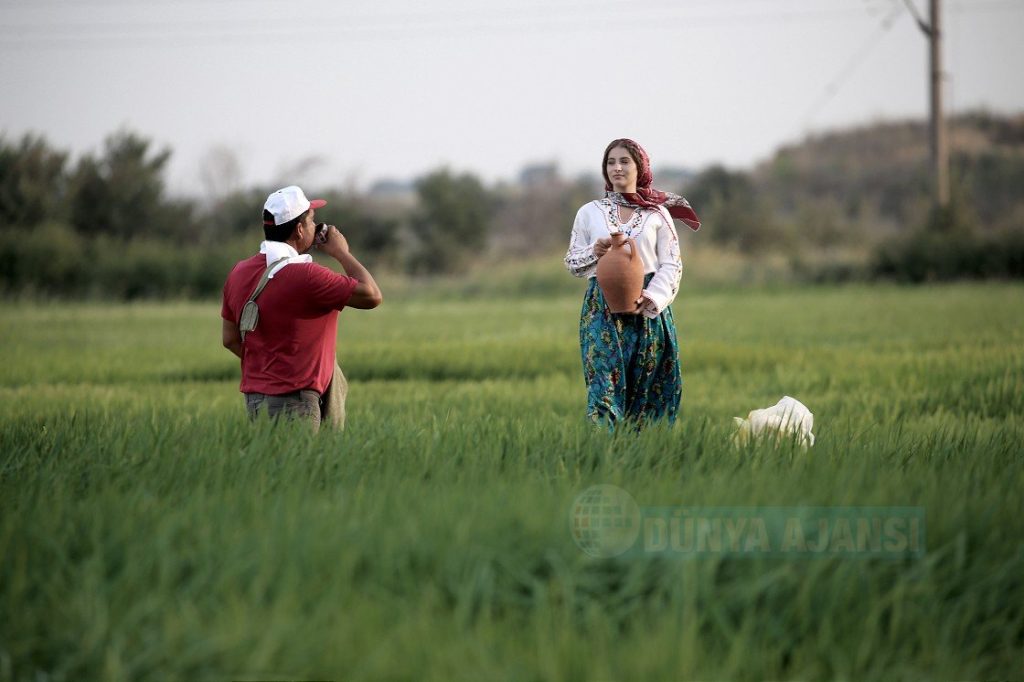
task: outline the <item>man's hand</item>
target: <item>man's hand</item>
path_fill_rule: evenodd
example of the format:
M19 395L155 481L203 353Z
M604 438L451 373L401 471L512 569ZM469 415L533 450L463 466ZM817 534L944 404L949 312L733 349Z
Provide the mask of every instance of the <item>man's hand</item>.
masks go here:
M240 358L242 357L242 339L238 324L222 319L222 342L224 347Z
M371 309L380 305L382 301L382 295L378 286L370 273L349 250L349 246L347 240L334 225L329 225L327 239L325 243L319 246L322 251L336 260L340 263L346 274L356 279L359 283L353 292L347 304L349 308Z
M349 246L347 240L334 225L328 225L327 239L325 243L317 246L318 248L328 255L337 259L341 253L349 253Z
M603 257L611 247L611 240L610 236L605 238L601 238L596 241L594 245L594 253L599 258Z

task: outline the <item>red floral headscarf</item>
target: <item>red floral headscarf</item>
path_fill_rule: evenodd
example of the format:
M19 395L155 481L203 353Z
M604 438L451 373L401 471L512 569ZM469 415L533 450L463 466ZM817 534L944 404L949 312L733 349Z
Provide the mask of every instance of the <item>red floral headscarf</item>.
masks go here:
M605 181L606 196L615 199L621 196L623 204L632 206L653 208L663 205L672 217L683 222L694 231L699 230L701 224L697 215L686 199L681 196L652 188L653 177L649 157L644 149L636 142L626 137L611 142L606 149L602 164L602 171ZM614 148L619 146L626 148L637 163L637 191L633 193L615 193L607 174L607 155Z

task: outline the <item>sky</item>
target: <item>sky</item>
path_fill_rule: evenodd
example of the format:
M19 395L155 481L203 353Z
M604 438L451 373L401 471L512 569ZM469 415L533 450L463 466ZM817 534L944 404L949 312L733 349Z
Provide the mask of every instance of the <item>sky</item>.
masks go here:
M657 167L748 167L809 134L880 121L928 116L927 42L910 10L927 19L927 0L452 0L296 1L229 0L0 0L0 134L10 140L32 131L74 156L101 150L104 138L120 129L131 130L172 151L167 180L172 193L203 197L225 189L224 184L271 185L302 183L314 194L319 186L365 188L380 178L408 180L440 166L476 173L489 182L515 178L525 164L555 162L565 175L599 171L600 155L609 139L631 136L645 146ZM942 0L947 113L982 107L1001 113L1024 112L1024 0ZM237 160L237 178L223 161Z

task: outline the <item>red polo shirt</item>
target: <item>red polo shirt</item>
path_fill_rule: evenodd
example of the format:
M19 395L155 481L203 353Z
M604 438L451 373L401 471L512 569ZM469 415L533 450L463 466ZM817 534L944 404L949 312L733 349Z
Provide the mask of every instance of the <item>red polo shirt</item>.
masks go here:
M346 305L358 283L354 278L338 274L316 263L292 263L279 270L268 283L258 298L259 320L255 330L246 334L242 349L240 390L244 393L282 394L309 388L322 394L330 382L334 369L338 312ZM222 319L238 324L243 307L266 269L266 255L258 254L235 265L226 282L223 290Z

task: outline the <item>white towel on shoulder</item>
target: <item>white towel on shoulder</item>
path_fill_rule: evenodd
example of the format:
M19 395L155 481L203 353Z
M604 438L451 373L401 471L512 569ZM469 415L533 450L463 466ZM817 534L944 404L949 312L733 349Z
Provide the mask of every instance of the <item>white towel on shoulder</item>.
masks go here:
M269 278L271 279L282 269L286 266L292 263L307 263L312 262L312 256L308 254L304 254L300 255L291 245L281 242L265 240L260 245L260 253L266 255L266 261L268 267L276 261L287 256L287 260L282 262L271 271Z

